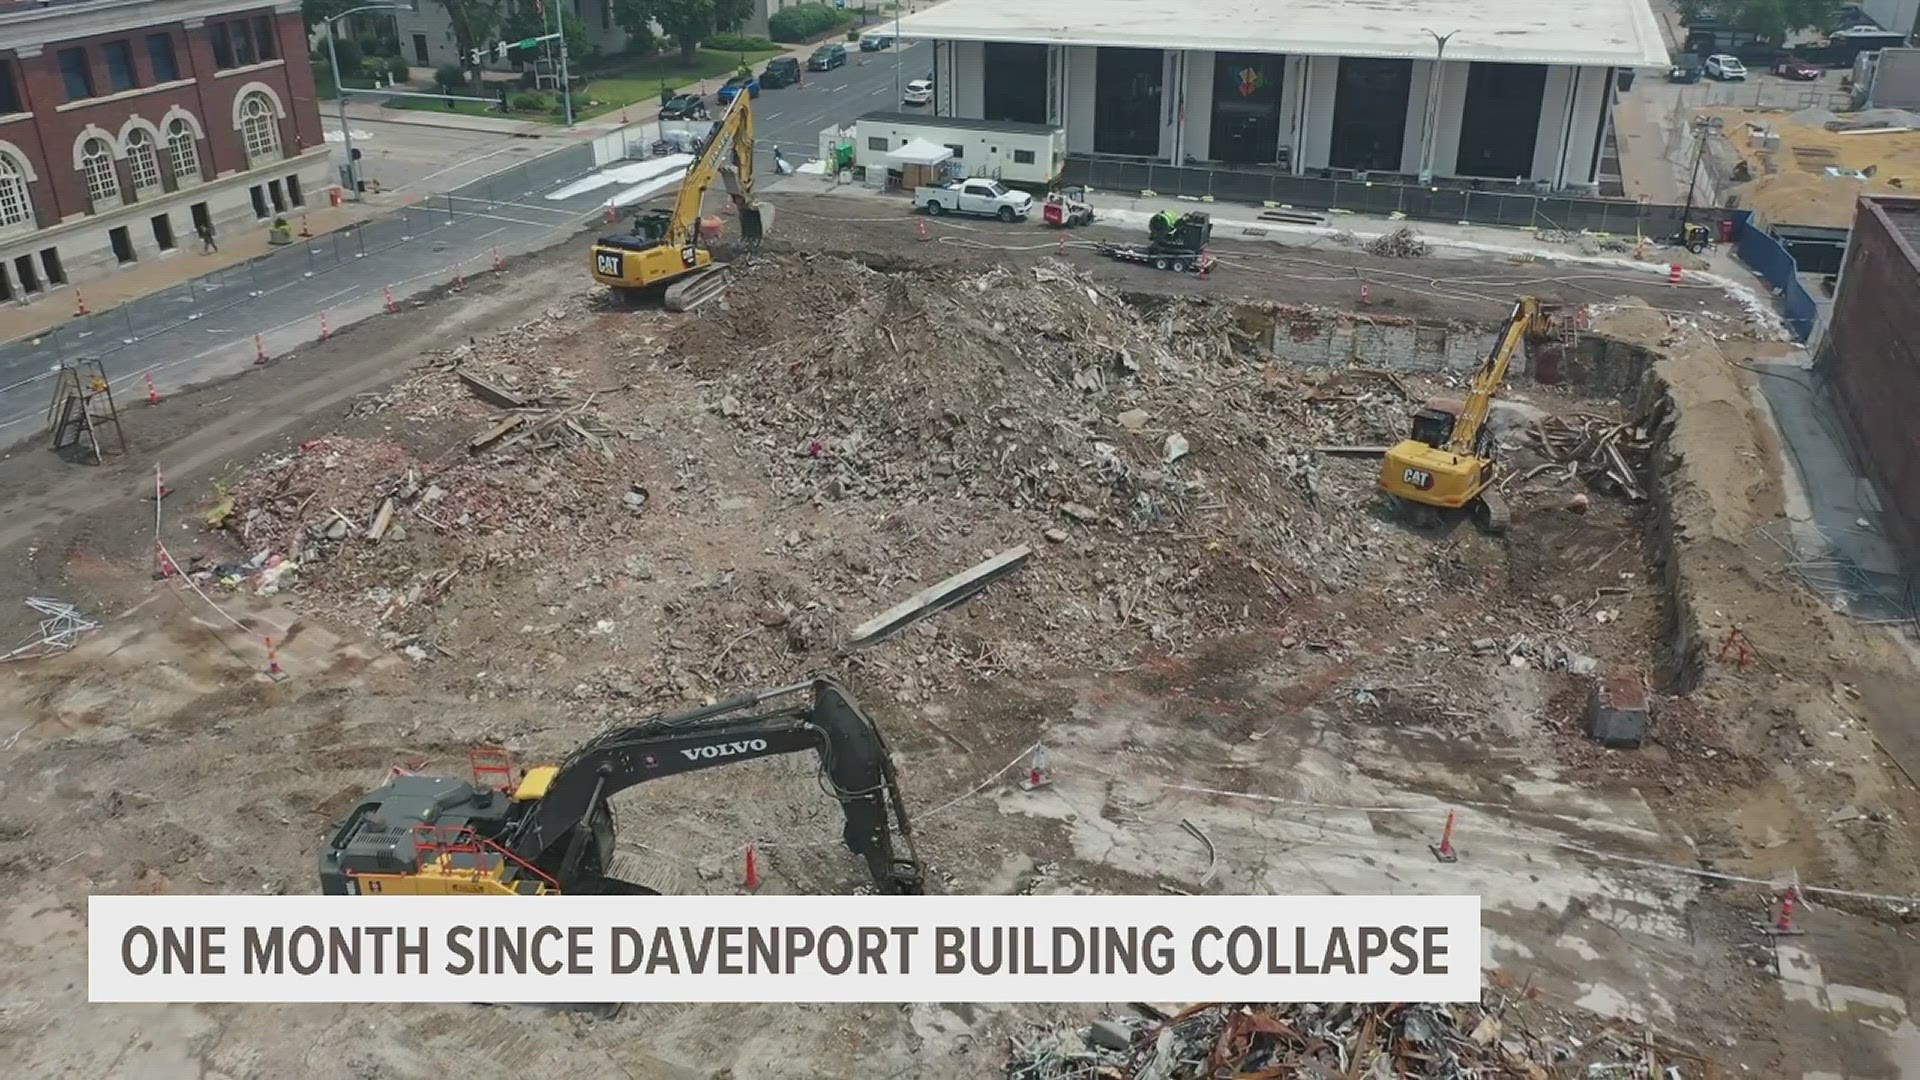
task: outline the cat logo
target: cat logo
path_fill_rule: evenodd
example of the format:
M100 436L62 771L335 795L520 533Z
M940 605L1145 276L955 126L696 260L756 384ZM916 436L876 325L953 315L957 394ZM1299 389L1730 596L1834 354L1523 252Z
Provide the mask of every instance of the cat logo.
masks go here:
M1431 488L1433 484L1433 478L1429 472L1413 468L1407 468L1403 474L1403 481L1408 485L1421 490L1426 490Z
M605 276L618 278L623 276L623 257L620 253L608 252L598 252L596 256L596 266L599 273Z
M681 249L681 255L684 265L688 267L692 267L696 264L697 254L697 249L696 245L690 243Z

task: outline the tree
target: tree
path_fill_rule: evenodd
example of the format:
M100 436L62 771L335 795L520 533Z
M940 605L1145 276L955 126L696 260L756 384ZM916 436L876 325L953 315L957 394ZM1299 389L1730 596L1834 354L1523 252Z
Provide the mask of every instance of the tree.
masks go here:
M321 25L328 19L356 6L355 0L302 0L302 10L303 20L310 33Z
M651 0L612 0L612 12L614 20L628 35L627 52L639 54L650 54L658 49L653 29Z
M1718 0L1712 6L1715 13L1737 28L1749 31L1761 38L1776 43L1784 42L1793 32L1804 30L1827 30L1836 25L1844 4L1843 0Z
M545 21L533 6L525 5L514 9L503 21L499 32L502 40L513 41L543 36L552 32L551 11ZM580 60L597 53L597 48L588 37L585 25L571 13L563 9L561 13L563 34L570 60ZM562 0L551 0L558 4Z
M650 0L653 17L673 40L685 60L691 63L700 42L715 32L716 0Z
M505 0L436 0L448 13L460 64L470 70L470 80L476 96L484 96L480 66L472 63L472 51L496 35L505 17Z

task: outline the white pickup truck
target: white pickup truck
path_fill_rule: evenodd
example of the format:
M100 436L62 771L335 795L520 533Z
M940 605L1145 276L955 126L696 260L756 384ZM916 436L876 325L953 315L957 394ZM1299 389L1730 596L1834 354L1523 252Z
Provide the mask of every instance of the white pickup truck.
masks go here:
M969 179L943 186L916 188L914 195L914 205L932 215L950 212L980 216L993 216L1007 222L1027 219L1034 203L1030 194L1009 189L997 181L989 179Z

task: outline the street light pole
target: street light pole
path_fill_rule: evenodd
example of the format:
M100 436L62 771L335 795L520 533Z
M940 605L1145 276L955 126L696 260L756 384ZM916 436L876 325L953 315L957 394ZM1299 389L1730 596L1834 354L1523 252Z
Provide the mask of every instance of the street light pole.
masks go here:
M1425 27L1421 29L1434 38L1437 44L1436 58L1430 74L1423 120L1422 154L1419 181L1424 186L1430 186L1433 179L1433 154L1439 108L1439 96L1445 48L1452 37L1461 31L1456 29L1443 35Z
M894 71L895 91L893 105L895 111L899 109L903 100L903 93L901 81L901 64L902 48L899 37L900 5L905 0L895 0L895 14L894 27L895 33L891 43L895 56Z
M392 4L374 4L351 9L326 19L329 60L339 107L339 113L346 164L345 172L349 198L353 201L363 201L359 187L357 164L354 158L350 125L347 110L347 95L342 82L335 44L337 37L337 22L349 16L371 10L396 11L413 9L404 5Z
M560 89L562 94L565 124L566 128L572 128L575 122L571 98L571 88L568 63L568 54L564 31L564 15L561 2L557 1L551 5L555 13L555 30L558 35L560 50Z

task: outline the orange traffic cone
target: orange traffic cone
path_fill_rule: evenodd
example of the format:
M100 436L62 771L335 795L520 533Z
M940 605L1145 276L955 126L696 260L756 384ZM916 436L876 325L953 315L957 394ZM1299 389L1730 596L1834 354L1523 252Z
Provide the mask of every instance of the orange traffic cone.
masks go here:
M930 239L929 230L925 220L918 221L918 233L920 241L926 241Z
M151 406L160 404L162 399L158 394L151 373L146 373L145 378L148 394L148 405Z
M76 308L75 317L85 317L90 315L90 309L87 304L82 293L76 289Z
M276 680L284 678L285 674L280 666L277 655L277 650L273 638L267 636L265 640L268 653L268 673L269 677Z
M391 285L386 285L384 291L384 299L385 311L388 313L397 313L399 309L396 301L394 297Z
M1371 297L1370 282L1363 280L1361 285L1360 300L1362 304L1371 304Z
M262 335L256 334L254 337L256 348L256 356L254 362L257 365L265 365L268 361L268 357L264 347Z
M1770 932L1777 936L1800 936L1803 932L1795 928L1794 916L1798 906L1798 884L1789 886L1782 900L1778 919Z
M160 469L156 467L155 473L156 485L156 499L163 499L172 494L172 490L166 483L163 474Z
M492 249L493 261L493 271L497 274L505 271L505 261L497 246Z
M761 880L757 862L757 852L754 845L749 844L746 850L744 887L750 891L756 891L760 886Z
M1456 812L1449 810L1439 845L1429 845L1430 850L1437 860L1444 863L1451 863L1456 862L1458 857L1451 841L1456 819Z
M313 235L308 225L307 215L303 214L301 218L301 227L299 235L303 238L311 238Z
M323 342L331 339L330 326L328 313L324 311L320 313L320 331L319 340Z
M156 548L159 565L159 577L164 578L170 578L177 573L177 569L163 545L156 541Z

